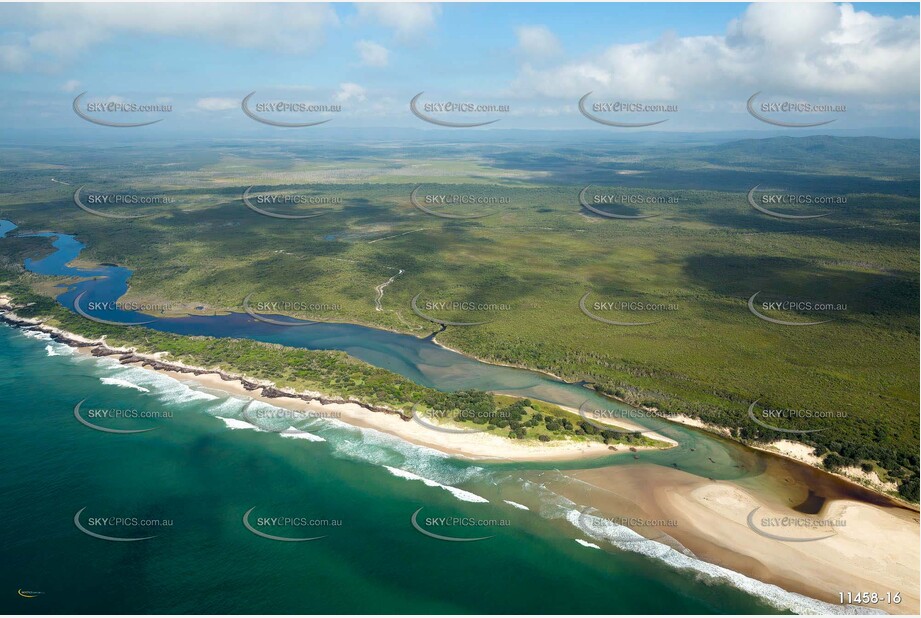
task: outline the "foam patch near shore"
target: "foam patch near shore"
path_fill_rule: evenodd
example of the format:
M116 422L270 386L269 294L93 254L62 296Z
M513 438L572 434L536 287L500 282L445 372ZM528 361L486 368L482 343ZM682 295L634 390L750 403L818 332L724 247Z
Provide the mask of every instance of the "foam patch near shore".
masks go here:
M133 388L142 392L149 392L166 404L182 404L210 400L219 400L218 396L197 389L181 381L162 373L141 367L123 365L114 359L104 359L110 362L100 364L106 368L111 369L113 375L99 379L104 383L129 388Z
M47 333L40 331L28 329L18 329L21 334L26 337L39 340L47 341L51 340L51 336Z
M487 499L467 491L431 480L402 469L386 466L382 466L395 476L403 479L421 481L426 485L430 487L439 487L451 493L457 498L463 501L475 503L489 503Z
M430 447L415 444L373 428L356 426L335 418L316 420L338 430L329 437L330 444L334 447L334 451L352 459L384 466L399 467L425 478L433 478L445 486L467 482L482 477L485 469L474 465L459 463L448 455Z
M605 530L604 525L617 526L608 520L592 521L592 517L573 509L573 502L563 517L594 540L603 541L625 550L640 553L662 561L675 568L694 571L721 583L725 583L766 600L776 607L803 613L876 614L885 613L878 610L829 604L801 595L785 591L780 588L683 554L661 543L645 539L628 528L621 526L616 530ZM386 453L388 460L403 455L408 459L407 466L412 468L434 466L448 474L464 477L478 468L467 466L454 466L446 456L433 450L407 443L382 432L370 429L357 429L341 421L352 438L345 440L352 448L359 460L368 460L363 456L366 449ZM158 396L168 392L179 393L179 401L184 397L218 400L217 396L195 390L175 379L150 369L122 365L114 358L97 358L77 354L74 358L83 358L98 362L100 368L113 368L118 370L117 376L144 374L144 378L131 381L117 377L100 378L101 382L125 388L133 388L142 392L152 392L142 384L150 385ZM441 487L459 499L470 502L490 502L480 496L396 467L384 465L386 469L395 476L409 480L418 480L431 487ZM244 421L217 415L229 429L250 429L261 431L258 427ZM43 333L37 333L46 337L27 335L34 339L44 340L49 337ZM425 475L444 479L442 474ZM361 436L358 440L353 439L356 432ZM339 436L347 435L345 431L338 432ZM649 552L636 549L645 547ZM219 403L228 404L231 399Z
M298 427L290 426L291 417L287 416L288 428L271 423L253 423L240 418L247 411L283 410L289 416L293 411L264 401L240 398L225 392L204 388L196 388L170 375L142 366L123 364L111 356L96 357L83 354L74 354L70 357L75 361L90 362L109 375L99 379L105 384L151 394L167 404L215 401L208 414L222 420L230 430L245 429L274 432L287 439L300 439L315 443L328 442L334 451L352 459L379 465L398 466L414 471L408 473L437 484L462 500L473 502L486 501L482 498L451 485L482 477L483 468L456 462L440 451L411 443L376 429L355 426L334 418L308 418L297 422ZM20 330L32 338L47 340L51 337L39 331ZM323 437L306 430L314 428L331 430ZM76 352L78 348L57 344Z
M607 519L587 514L577 509L570 509L565 513L568 522L593 539L607 542L622 550L639 553L661 561L677 569L694 571L704 577L727 584L766 601L775 607L801 614L875 615L885 614L884 611L850 605L835 605L784 590L777 586L759 581L734 571L694 558L656 541L646 539L627 527L615 523Z
M103 384L132 389L147 393L151 390L120 378L107 377L103 377L99 379Z
M602 548L600 546L594 543L589 542L582 539L574 539L577 543L585 547L589 548L598 549L600 550Z
M292 426L278 434L282 437L293 439L303 439L312 442L327 442L324 438L296 428Z
M243 429L261 431L257 426L239 419L217 416L215 418L222 420L227 428L233 430Z

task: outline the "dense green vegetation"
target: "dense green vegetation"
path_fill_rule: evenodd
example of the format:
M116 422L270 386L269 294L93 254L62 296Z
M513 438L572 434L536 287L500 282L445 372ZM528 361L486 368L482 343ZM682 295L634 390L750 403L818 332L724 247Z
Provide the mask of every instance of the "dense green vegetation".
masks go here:
M335 315L296 315L368 324L426 336L437 328L412 312L409 301L469 301L508 308L492 311L429 311L441 320L489 322L476 327L447 327L439 341L484 359L545 370L571 381L585 381L628 402L693 416L730 429L739 440L767 442L787 436L751 422L747 407L814 411L828 418L788 417L769 422L785 429L824 429L794 437L815 446L829 468L853 465L871 467L908 499L918 499L919 401L918 140L812 137L651 146L638 143L564 143L514 147L501 144L366 146L253 143L93 153L62 148L53 153L11 150L0 176L11 192L0 197L0 209L24 230L51 229L74 233L88 245L82 261L116 263L134 269L128 300L173 302L182 310L238 310L246 293L261 301L300 301L340 306ZM85 183L97 190L133 190L176 197L175 205L149 207L158 216L130 222L92 217L72 206L72 188ZM431 193L507 197L509 202L490 217L464 221L429 216L410 205L409 194L418 184ZM249 185L291 194L342 197L341 205L289 208L283 212L327 212L326 216L295 222L263 218L242 206L240 194ZM795 221L775 219L752 210L745 197L754 185L777 192L846 197L845 205L776 207L788 213L831 212L827 218ZM771 317L790 321L833 320L807 328L785 327L759 320L746 309L747 298L760 290L759 301L802 300L846 304L846 311L769 311ZM590 214L579 206L578 194L587 184L600 193L674 199L665 203L603 207L622 214L658 214L646 220L613 220ZM593 301L634 301L676 305L674 312L607 311L605 317L621 321L655 321L646 326L618 327L590 320L577 305L587 291ZM11 262L16 243L0 242L0 255ZM375 289L393 276L377 311ZM490 208L438 207L459 215ZM50 184L50 175L74 184L70 187ZM519 424L535 420L526 412Z
M26 285L16 283L0 289L15 299L17 316L28 318L41 318L48 324L94 340L104 337L109 345L115 347L131 347L142 353L167 352L166 362L173 360L192 365L220 369L226 372L257 379L271 380L278 388L298 392L309 391L399 411L407 419L416 411L437 410L444 413L428 419L428 423L456 425L486 430L512 439L545 441L570 439L600 441L611 445L618 444L660 446L665 444L631 432L597 429L580 417L551 404L496 395L480 391L444 392L418 385L392 372L372 366L341 352L308 350L247 340L175 335L138 327L119 327L86 320L63 308L50 298L32 293ZM0 268L0 281L13 279L11 271Z
M665 446L662 442L650 438L637 432L604 428L589 422L582 416L565 410L549 403L486 393L474 390L453 392L451 401L455 408L448 410L443 409L443 398L439 396L423 399L417 411L428 417L447 419L458 426L484 429L499 433L507 431L507 438L520 440L535 439L544 442L576 436L592 440L600 440L609 445L623 443L634 446Z

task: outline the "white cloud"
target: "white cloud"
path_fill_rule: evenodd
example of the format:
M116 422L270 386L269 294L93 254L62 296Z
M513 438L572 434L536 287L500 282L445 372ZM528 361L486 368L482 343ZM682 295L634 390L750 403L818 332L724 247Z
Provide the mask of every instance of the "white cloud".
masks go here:
M819 96L851 96L869 100L898 96L916 99L919 88L919 18L912 16L899 19L856 11L850 4L751 4L742 16L729 24L725 35L681 37L669 33L654 41L629 44L615 44L590 57L538 69L531 63L524 64L511 90L517 95L572 99L590 91L614 96L666 100L711 100L715 98L747 96L758 90L779 94L808 93Z
M362 65L374 67L386 67L389 63L389 50L383 46L372 41L360 40L355 46L359 54Z
M214 97L213 97L199 99L196 103L196 108L206 111L222 111L237 108L241 102L235 99Z
M562 47L558 39L546 26L540 25L534 26L523 26L516 28L516 34L519 52L526 58L536 60L548 58L558 55L561 51Z
M0 70L7 72L20 72L26 70L30 60L30 56L27 48L21 45L0 45Z
M345 103L349 101L354 100L358 102L363 102L366 98L366 89L359 85L354 83L342 83L339 90L335 95L335 100L340 103Z
M0 46L0 70L24 70L36 65L61 64L120 33L143 34L200 39L224 45L271 50L286 53L307 53L320 46L325 40L327 30L339 24L335 11L326 4L201 4L93 3L8 5L0 8L0 20L10 31L30 33L14 45Z
M67 93L71 93L75 91L79 88L80 84L79 80L71 79L66 82L61 86L61 90Z
M383 26L393 30L398 39L406 41L423 36L435 26L436 17L441 10L436 4L420 3L362 3L356 5L359 17L374 21Z

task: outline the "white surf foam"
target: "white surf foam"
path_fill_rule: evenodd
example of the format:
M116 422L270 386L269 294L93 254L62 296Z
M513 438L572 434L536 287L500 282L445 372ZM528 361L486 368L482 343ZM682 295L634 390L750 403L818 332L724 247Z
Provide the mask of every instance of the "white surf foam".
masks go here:
M254 399L243 401L235 398L231 398L218 407L225 410L231 406L236 405L237 415L257 426L260 430L278 433L281 437L306 440L312 442L327 442L325 438L314 434L301 427L289 424L293 421L312 429L316 427L323 427L315 419L308 416L302 411L292 410Z
M77 352L77 348L71 346L66 344L54 341L50 341L45 347L46 352L48 356L72 356Z
M172 403L182 403L194 401L215 400L219 399L218 396L192 388L180 382L179 384L185 387L185 390L183 390L174 394L175 399Z
M465 500L478 501L480 497L452 486L482 477L486 472L480 467L456 462L447 455L431 448L413 444L391 435L371 428L359 428L334 418L306 418L298 422L297 436L284 433L285 426L289 424L265 423L259 421L255 424L239 419L249 405L250 409L276 408L269 403L234 397L217 389L206 389L194 384L190 385L172 377L144 367L123 365L115 358L73 354L71 360L92 363L109 375L100 379L104 383L151 393L166 404L213 401L208 414L225 419L234 419L247 424L234 427L277 432L285 437L302 439L317 442L325 439L332 447L333 455L380 465L398 466L426 479L434 479L448 491ZM318 429L323 430L323 437L311 433ZM220 394L215 396L209 390Z
M151 392L146 388L138 385L124 379L108 377L103 377L99 379L103 384L116 386L124 388L128 388L137 390L141 392Z
M20 330L19 332L23 335L29 338L40 340L52 340L49 334L41 331L31 330Z
M209 409L209 413L216 416L231 416L238 415L243 409L245 407L246 401L232 397L228 397L220 402L215 402Z
M585 547L590 548L599 549L600 551L601 547L600 546L594 543L589 542L582 539L574 539L577 543Z
M465 502L482 503L488 503L488 500L480 496L464 490L451 486L445 485L441 485L442 488L448 491L457 498Z
M257 426L239 419L218 416L214 417L223 421L228 429L234 430L241 429L246 429L250 430L261 431Z
M113 376L107 379L117 379L134 385L154 394L158 399L167 404L180 404L198 401L217 400L218 396L197 389L175 378L155 371L140 367L127 367L115 361L115 365L110 367L114 372Z
M678 569L693 571L712 581L726 583L746 592L764 599L775 607L808 614L882 614L879 610L849 606L832 605L777 587L681 553L664 544L646 539L629 529L605 519L581 514L570 501L565 501L565 518L590 538L606 542L625 550L644 554ZM376 463L380 460L392 460L395 452L404 457L406 467L423 470L437 467L440 473L448 456L435 450L411 444L374 429L358 429L334 419L318 422L338 424L360 434L359 440L340 440L337 446L341 451L355 458ZM100 377L103 384L151 393L150 385L160 395L176 401L217 400L217 396L193 389L179 381L151 370L134 367L126 368L113 358L98 358L74 354L74 360L91 360L97 362L99 367L118 370L117 377ZM461 500L476 503L488 503L488 499L400 468L383 465L392 475L405 479L419 481L430 487L440 487ZM244 429L262 431L256 426L243 420L216 415L231 430ZM475 476L483 470L474 466L465 466L451 472L465 478L471 474ZM52 337L40 331L19 330L24 336L48 342ZM297 435L281 433L284 437L321 441L325 439L299 430ZM246 402L230 398L219 404L239 410ZM584 547L600 549L599 545L580 539L573 539ZM558 502L553 509L541 507L541 516L547 516L561 506ZM45 349L49 356L58 355L55 344L49 344ZM543 486L526 483L533 489L547 491ZM517 508L524 507L510 501L504 501ZM135 378L135 383L125 378Z
M373 428L358 428L338 419L316 419L317 424L336 430L326 435L333 448L334 455L341 455L354 460L363 461L383 466L398 467L424 478L433 479L444 485L455 485L482 478L486 472L482 467L466 464L461 464L451 459L449 455L431 448L414 444Z
M405 479L419 481L430 487L438 487L448 491L457 498L463 501L477 503L489 503L487 499L467 491L431 480L402 469L384 465L383 467L389 471L394 476Z
M518 509L527 511L531 510L527 506L508 500L504 500L504 502Z
M303 439L312 442L327 442L324 438L304 431L291 426L286 430L279 433L282 437L294 439Z
M664 562L677 569L694 571L702 577L715 581L728 584L747 593L765 600L775 607L792 611L801 614L879 614L884 612L867 608L829 604L797 593L789 592L777 586L759 581L744 575L681 553L664 544L646 539L632 530L607 519L587 514L575 509L569 509L565 518L574 526L593 539L608 542L623 550L639 553Z
M110 369L115 370L124 366L116 359L109 357L97 357L89 355L75 355L73 359L75 361L83 361L93 363L100 369Z
M565 516L570 523L595 540L608 542L621 549L640 553L662 561L677 569L693 571L708 579L725 583L764 599L777 608L810 614L879 614L878 610L829 604L753 579L741 574L681 553L664 544L646 539L629 529L605 519L581 514L570 501ZM449 457L438 451L410 444L387 434L371 429L357 429L361 439L340 442L341 450L364 460L392 459L394 450L405 457L407 468L424 469L439 466ZM103 377L99 379L104 384L151 393L150 385L159 395L178 401L217 400L217 396L195 390L173 378L148 370L136 367L126 368L112 358L94 358L101 368L118 369L117 377ZM487 499L472 493L397 467L383 465L392 475L409 480L420 481L430 487L441 487L460 500L475 503L489 503ZM242 420L216 415L231 430L243 429L261 431L257 426ZM325 439L297 429L295 433L280 432L283 437L319 442ZM19 331L25 336L46 342L52 338L45 332ZM227 407L239 410L246 402L230 398L220 403L221 408ZM63 344L48 344L45 349L49 356L61 355L57 347L70 348ZM573 539L586 548L600 549L600 545L581 539ZM466 471L483 470L472 466L461 468L461 475L466 476ZM352 426L333 420L323 420L322 423L338 423L353 430ZM524 505L504 500L513 507L527 509ZM90 358L75 354L74 358ZM369 451L375 455L367 457Z

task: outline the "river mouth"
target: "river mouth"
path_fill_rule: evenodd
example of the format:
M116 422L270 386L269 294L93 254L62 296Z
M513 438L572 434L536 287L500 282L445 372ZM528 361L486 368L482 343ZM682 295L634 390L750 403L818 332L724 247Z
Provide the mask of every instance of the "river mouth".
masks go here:
M73 312L76 301L116 307L94 312L95 317L126 324L157 318L145 327L178 335L240 338L316 350L339 350L377 367L393 371L421 385L445 391L472 389L532 398L580 410L586 404L617 412L633 423L678 442L678 446L666 450L614 454L587 461L493 463L483 464L500 469L505 468L577 470L626 465L652 464L713 480L748 480L763 491L768 489L789 506L800 505L803 513L819 509L826 500L849 498L884 506L904 506L891 499L817 469L692 428L655 418L597 393L586 383L567 383L535 371L485 363L434 343L433 334L424 338L347 323L318 322L307 328L291 328L256 320L246 313L234 312L218 315L194 315L160 318L118 308L115 302L127 292L131 269L107 263L91 269L70 266L86 246L70 234L43 232L28 235L53 238L54 252L39 260L25 259L24 267L35 274L77 277L80 281L58 286L65 290L56 297L60 304ZM768 482L764 474L796 479L786 483ZM11 231L17 226L0 220L0 230Z
M74 513L97 516L107 508L130 508L175 522L175 527L150 529L142 559L164 573L180 565L182 590L199 591L183 600L182 610L220 606L222 599L238 605L259 596L271 611L337 610L312 589L353 583L347 607L373 611L429 610L429 597L435 614L441 599L461 599L465 608L483 613L515 610L522 594L538 594L550 586L537 611L595 614L607 612L612 594L623 598L633 613L672 611L697 614L715 606L728 613L771 613L778 610L835 609L730 572L718 580L706 575L712 567L697 561L690 570L675 570L665 558L667 537L652 526L640 527L658 547L652 556L643 551L644 543L618 546L612 542L634 533L621 528L611 543L588 535L571 516L571 504L522 480L541 471L497 470L447 457L377 432L317 418L294 421L263 412L282 412L271 403L254 402L248 394L199 387L190 380L80 352L37 329L10 329L0 325L0 348L27 369L16 381L39 384L52 372L55 378L53 401L48 389L12 388L10 403L20 413L2 415L3 430L10 440L11 458L23 468L21 492L35 492L23 509L43 505L37 519L14 518L3 539L14 539L10 560L26 561L45 540L44 526L60 524L61 529L39 574L44 590L67 591L47 601L72 607L76 597L89 609L120 609L139 598L153 610L178 611L166 603L182 594L146 595L146 569L125 569L121 581L141 589L144 596L112 597L91 584L100 570L126 563L107 543L89 542L73 524ZM259 526L259 516L305 512L343 522L342 528L326 528L307 535L299 527L270 532L284 536L328 536L313 543L296 546L260 540L240 520L255 509L249 524ZM95 431L76 421L66 405L85 398L84 417L93 406L118 405L174 412L170 417L90 421L148 432L127 439ZM501 582L487 595L464 596L475 584L484 562L513 564L522 582L503 599ZM419 599L404 589L387 604L372 594L382 575L393 573L394 559L413 565L413 590L431 590ZM510 522L510 527L443 530L425 519L444 515ZM419 510L422 529L460 538L484 536L493 537L461 549L429 538L411 527L410 517ZM574 600L558 594L548 582L589 588ZM304 587L304 561L323 565ZM53 502L46 498L49 477L59 484ZM234 582L211 596L205 591L216 582ZM290 423L297 423L300 440L280 429ZM360 605L359 595L368 595L377 605ZM656 591L652 602L643 595L647 588ZM87 477L98 491L87 493ZM277 582L266 596L266 582ZM243 563L246 577L236 581ZM648 466L671 476L667 468ZM635 470L618 468L631 477Z
M386 435L386 447L359 426L339 426L332 432L309 426L310 439L280 442L307 444L334 444L339 456L323 465L351 467L365 463L381 465L394 477L437 492L445 491L472 508L485 503L539 513L542 524L566 536L578 529L576 541L587 551L614 548L639 557L650 578L674 577L673 567L689 569L696 581L710 581L700 573L722 572L720 580L757 598L771 598L775 607L790 609L834 602L823 590L790 582L772 572L750 569L750 544L714 552L715 544L692 533L694 523L709 522L702 513L662 512L675 526L639 502L646 493L688 495L689 484L707 490L742 491L761 505L785 507L813 515L838 498L849 498L883 506L896 506L893 501L801 463L750 448L722 437L666 421L594 393L586 383L569 384L537 372L483 363L425 339L352 324L318 323L306 328L290 328L256 320L247 313L233 312L221 315L192 315L158 318L145 327L174 334L248 339L310 349L340 350L376 366L389 369L423 385L444 390L472 388L553 402L582 411L598 408L621 411L627 420L678 441L678 447L657 451L625 452L590 460L487 463L460 459ZM116 302L127 292L131 270L120 266L72 267L84 246L72 236L48 232L39 235L53 238L55 252L42 259L25 261L26 269L38 274L68 274L68 281L58 285L57 301L72 311L91 302L115 309L94 311L94 315L121 324L157 317L120 309ZM276 449L261 436L278 434L255 426L244 417L223 411L216 416L233 434L250 436L271 453ZM604 487L618 479L625 484L620 492ZM201 434L194 443L203 447L213 440ZM746 527L743 519L727 521L721 525ZM614 530L607 530L605 521L618 522ZM357 440L347 434L357 430L364 436ZM196 450L196 458L217 452ZM760 537L754 543L762 549L769 549ZM113 382L124 388L131 382L117 379ZM118 371L143 371L139 366ZM835 605L821 605L829 612Z

